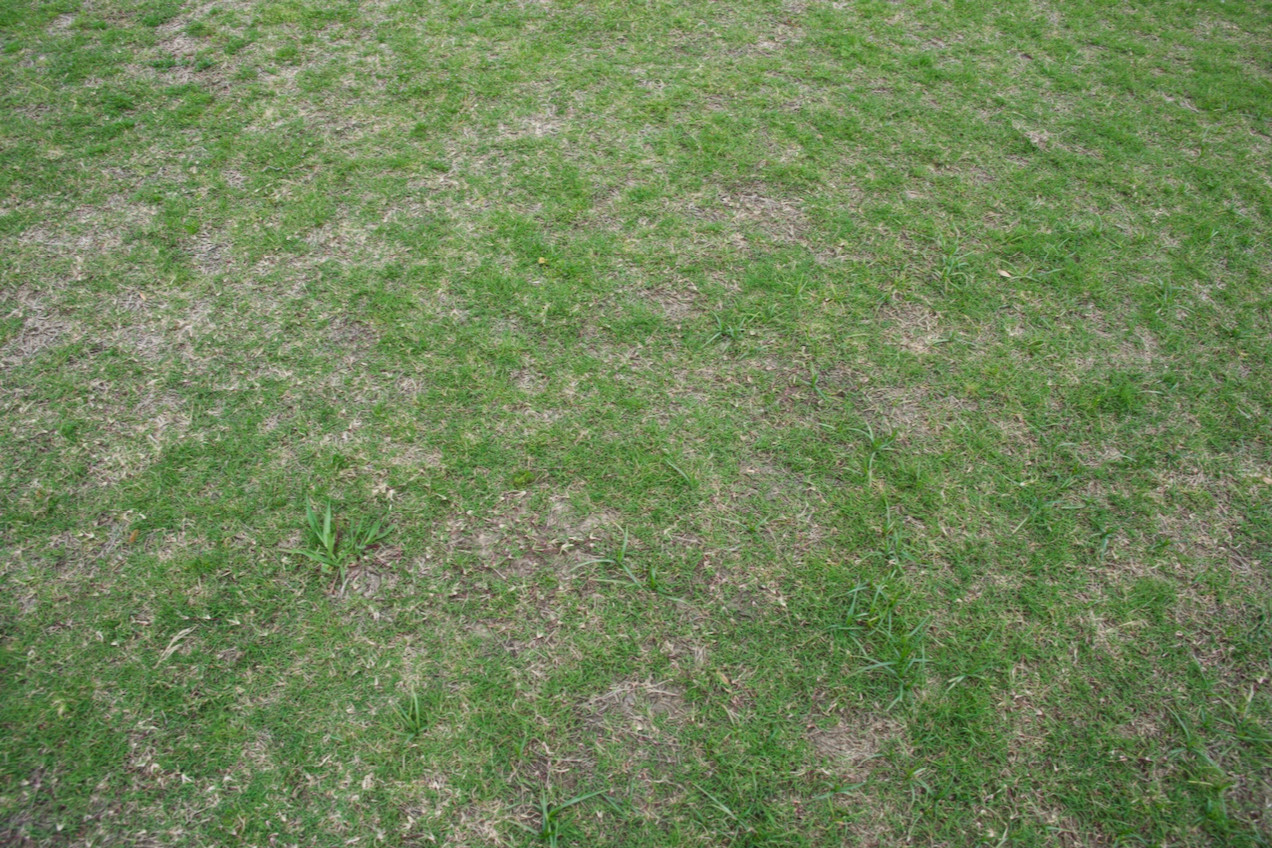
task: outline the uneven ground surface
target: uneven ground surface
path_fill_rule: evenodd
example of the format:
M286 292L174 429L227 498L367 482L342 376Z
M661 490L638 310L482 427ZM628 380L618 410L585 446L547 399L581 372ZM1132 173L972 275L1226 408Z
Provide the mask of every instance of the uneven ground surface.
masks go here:
M0 0L0 842L9 845L532 845L1267 845L1272 824L1272 448L1272 7L1260 2L526 2ZM359 521L384 520L391 533L352 559L347 585L303 556L307 503L332 507L344 546Z

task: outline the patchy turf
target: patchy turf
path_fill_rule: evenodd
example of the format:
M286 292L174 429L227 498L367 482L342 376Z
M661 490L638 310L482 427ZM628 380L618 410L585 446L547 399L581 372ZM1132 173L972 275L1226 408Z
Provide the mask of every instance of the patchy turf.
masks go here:
M784 2L231 2L0 0L0 842L21 845L761 845L1267 845L1272 831L1272 448L1272 61L1272 16L1266 3ZM304 556L308 503L332 504L338 529L384 518L392 533L354 558L348 587Z

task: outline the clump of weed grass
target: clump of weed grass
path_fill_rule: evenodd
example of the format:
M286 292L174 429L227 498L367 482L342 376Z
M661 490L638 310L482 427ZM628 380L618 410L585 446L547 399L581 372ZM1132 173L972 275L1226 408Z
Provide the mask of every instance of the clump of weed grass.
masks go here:
M563 834L563 814L569 809L595 797L599 796L612 807L616 807L615 803L604 794L606 790L598 790L583 794L561 802L552 802L546 790L541 793L536 803L539 825L537 829L522 825L521 827L536 836L538 840L554 848L559 845Z
M666 597L676 601L684 601L680 598L671 598L669 585L662 576L660 571L655 563L650 563L644 570L643 574L638 575L627 562L629 534L624 530L623 540L617 552L611 557L594 559L580 564L580 567L597 564L617 566L623 573L627 580L616 580L600 578L600 582L612 583L620 585L631 585L643 591Z
M363 519L350 529L342 531L337 527L329 501L321 514L311 501L306 508L307 538L308 547L287 551L317 563L324 574L333 573L340 584L340 593L343 594L349 579L349 570L370 550L390 534L390 529L379 519L371 521Z
M426 689L423 693L414 688L393 708L398 730L409 744L429 731L433 724L434 718L441 705L442 695L441 691L435 688Z

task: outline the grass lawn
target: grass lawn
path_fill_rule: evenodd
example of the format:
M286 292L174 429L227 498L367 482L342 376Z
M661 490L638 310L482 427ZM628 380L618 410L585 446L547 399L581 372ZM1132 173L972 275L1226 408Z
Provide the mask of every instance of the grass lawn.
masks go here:
M1262 1L571 0L0 0L0 844L23 846L894 846L1269 846L1272 828L1272 5Z

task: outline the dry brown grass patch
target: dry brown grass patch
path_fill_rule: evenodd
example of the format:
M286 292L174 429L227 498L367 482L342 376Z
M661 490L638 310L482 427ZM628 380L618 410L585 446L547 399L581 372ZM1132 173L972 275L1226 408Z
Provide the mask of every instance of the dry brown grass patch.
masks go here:
M512 384L520 391L526 394L533 395L540 394L547 386L548 382L545 376L531 369L519 369L511 374Z
M664 288L639 292L640 299L650 304L669 321L678 327L685 321L691 319L700 313L701 309L697 302L698 298L696 287L691 283L687 283L685 289L676 289Z
M64 341L73 341L83 333L76 323L55 313L48 305L44 297L27 287L21 287L11 297L16 306L4 316L22 319L21 329L0 348L0 369L17 365Z
M624 761L624 772L635 775L644 795L651 794L653 777L667 766L674 765L682 756L675 730L692 721L692 711L680 688L669 683L630 679L619 682L604 693L591 699L579 707L584 723L606 739L621 741L630 754Z
M904 742L904 728L899 722L886 716L870 713L859 713L843 717L834 727L812 729L808 735L808 741L829 771L845 782L854 783L864 781L876 767L876 761L889 745Z
M101 204L80 206L69 213L57 224L49 224L29 228L16 237L16 243L33 247L46 258L72 260L81 265L84 260L108 255L121 249L128 234L147 225L158 212L155 208L145 204L134 203L122 195L115 195Z
M721 197L720 203L729 213L734 223L755 227L774 240L794 243L803 241L809 229L809 224L802 206L802 201L777 198L758 193L740 193Z
M558 134L572 115L558 115L555 108L550 105L542 112L521 118L512 126L499 125L493 137L499 142L514 141L527 138L542 138Z
M935 397L925 386L909 386L875 387L862 389L860 393L865 401L863 412L877 432L896 431L902 441L909 436L930 438L958 424L963 414L973 408L971 403L953 396Z
M600 720L615 721L627 729L638 732L644 732L652 728L656 721L667 721L673 723L683 723L689 719L690 711L683 692L677 687L669 683L627 680L615 685L605 693L590 700L587 704Z
M913 302L893 304L881 311L880 316L886 327L886 337L889 343L920 356L928 353L943 339L940 330L940 316L927 305Z
M753 191L710 196L699 194L674 203L670 212L692 220L728 224L731 230L726 237L734 247L744 250L747 246L744 231L756 231L774 242L800 244L805 242L810 226L801 200L768 196L758 188Z
M370 556L362 559L350 573L349 591L367 600L372 600L392 593L399 580L400 562L403 555L402 548L397 546L380 546ZM370 614L377 621L382 617L378 610L372 609Z
M201 274L211 277L218 277L232 270L236 264L231 240L226 233L202 233L185 241L184 246L194 268Z
M373 349L379 339L380 334L373 326L338 314L328 323L325 334L328 340L332 343L345 355L360 358Z
M126 320L121 320L114 329L104 334L112 344L131 351L142 361L152 364L159 364L171 358L176 359L198 371L205 371L208 365L195 353L195 346L198 341L212 337L219 327L213 320L215 312L211 303L203 300L195 300L179 309L168 309L161 303L153 300L141 301L137 298L119 302L129 314ZM265 312L263 305L258 315Z
M1229 488L1238 482L1218 480L1198 469L1162 472L1158 473L1159 485L1149 496L1162 505L1155 517L1157 531L1172 542L1173 548L1187 560L1198 564L1225 563L1235 568L1238 574L1247 579L1257 578L1259 574L1242 561L1236 530L1242 518L1227 505L1230 499ZM1190 492L1202 493L1212 501L1208 509L1191 507L1186 503ZM1177 501L1178 505L1172 508L1171 501Z
M607 510L580 509L566 495L557 495L536 504L528 492L510 492L501 496L496 506L484 516L465 515L451 520L449 525L450 551L467 553L479 560L479 567L487 568L502 576L529 576L545 568L567 575L578 562L595 556L598 545L613 534L605 530L616 523L617 515Z

